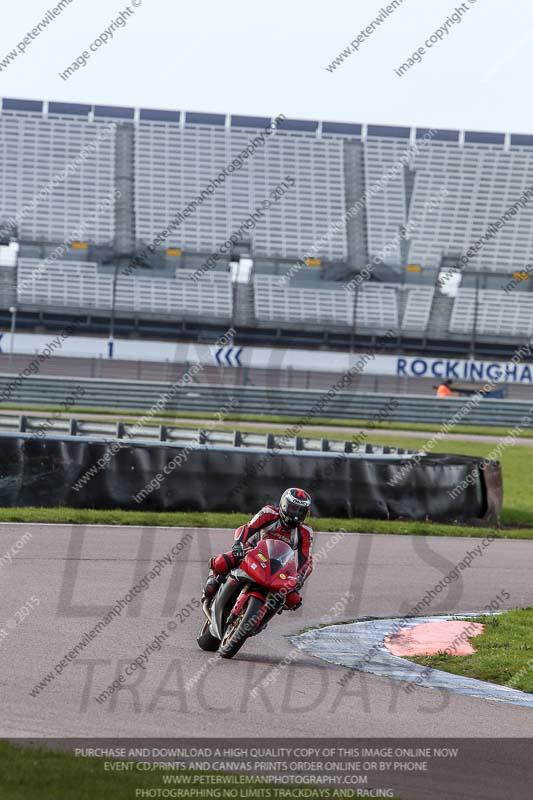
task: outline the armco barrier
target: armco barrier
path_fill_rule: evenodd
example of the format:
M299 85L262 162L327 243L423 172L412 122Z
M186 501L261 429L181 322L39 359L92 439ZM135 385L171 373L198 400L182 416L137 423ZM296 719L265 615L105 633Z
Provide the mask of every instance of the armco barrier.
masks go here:
M94 420L53 417L6 414L0 414L0 432L5 431L27 433L40 440L58 435L94 438L167 442L182 446L207 444L215 446L254 447L266 449L308 451L385 454L410 454L423 453L421 449L415 450L385 445L373 445L367 442L368 434L359 432L353 434L351 438L344 441L335 439L290 435L282 429L277 433L248 432L230 429L181 427L173 425L161 425L148 421L137 427L135 417L124 422L107 421L105 417Z
M452 521L482 520L486 525L494 521L501 508L501 476L499 464L492 462L483 470L479 458L441 454L427 456L409 466L410 455L363 454L295 451L192 444L184 447L170 443L94 439L70 436L37 439L26 433L0 433L0 505L5 506L69 507L111 509L253 512L267 502L275 502L287 486L298 485L309 490L313 498L312 514L323 516ZM448 494L462 482L466 488L457 494Z
M310 415L315 404L327 397L318 416L365 420L380 412L384 405L397 401L397 405L387 414L387 421L439 423L449 422L456 413L467 406L472 410L460 420L464 424L509 427L519 425L530 409L530 403L486 398L475 404L465 397L444 399L418 395L357 394L351 386L328 398L327 391L215 385L193 383L179 388L163 410L177 413L187 411L216 413L228 409L233 413L283 415L302 419ZM14 378L10 375L0 375L0 404L60 405L81 386L85 390L77 403L68 408L83 407L148 411L174 384L136 381L41 377L28 377L10 391ZM533 427L529 421L523 427Z

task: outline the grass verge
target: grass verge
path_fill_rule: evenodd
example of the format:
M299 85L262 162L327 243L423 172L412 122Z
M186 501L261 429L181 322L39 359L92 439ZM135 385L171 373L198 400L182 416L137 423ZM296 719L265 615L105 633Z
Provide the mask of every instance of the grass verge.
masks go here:
M524 692L533 693L533 607L525 609L510 610L496 616L476 617L470 620L486 625L484 632L472 640L476 653L466 656L450 656L442 653L432 656L421 656L408 659L418 664L451 673L510 687Z
M126 511L118 509L106 510L62 508L42 508L23 507L19 508L0 508L0 522L8 522L88 525L92 524L182 527L203 528L226 528L233 529L247 521L250 515L236 513L196 512L160 512ZM349 533L371 533L382 534L484 538L490 536L501 539L512 539L533 540L533 528L497 529L425 522L410 522L375 520L366 519L316 518L310 517L308 522L316 531L331 532L343 530Z
M2 800L46 800L58 798L62 800L129 800L137 796L136 790L164 791L162 772L132 770L104 771L104 758L81 758L67 753L40 748L21 747L5 742L0 742L0 791ZM220 797L250 797L254 789L262 789L265 794L259 795L273 798L295 798L301 796L301 791L285 785L278 791L273 785L263 781L246 784L238 783L238 774L232 779L232 772L223 775L230 780L222 785L215 783L206 783L206 777L210 775L215 779L223 774L185 770L167 770L167 774L181 777L181 784L166 787L168 791L174 790L183 792L182 797L198 797L207 796L206 789L220 788ZM319 787L313 797L323 798L332 797L331 789L323 791ZM115 745L120 746L120 738ZM112 760L116 763L129 763Z

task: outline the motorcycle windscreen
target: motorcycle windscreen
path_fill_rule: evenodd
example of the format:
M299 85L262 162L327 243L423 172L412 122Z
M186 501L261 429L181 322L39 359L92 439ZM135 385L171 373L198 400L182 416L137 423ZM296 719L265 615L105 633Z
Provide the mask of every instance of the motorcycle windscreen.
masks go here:
M296 568L296 563L294 559L295 554L293 549L285 543L279 540L272 539L268 539L263 542L265 544L270 563L271 574L274 574L280 571L292 561L295 568Z

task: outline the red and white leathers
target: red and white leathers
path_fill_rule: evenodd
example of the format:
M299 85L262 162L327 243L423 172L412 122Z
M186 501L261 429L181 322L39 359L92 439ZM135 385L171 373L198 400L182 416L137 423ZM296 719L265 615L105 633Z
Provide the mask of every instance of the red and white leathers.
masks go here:
M234 538L236 542L240 542L246 550L253 548L260 539L276 539L286 542L297 552L297 569L301 584L311 574L313 567L311 554L313 538L313 529L304 522L293 528L286 527L282 522L279 515L279 510L276 506L266 505L249 522L236 530ZM231 551L212 557L210 564L216 580L225 575L238 564ZM292 608L301 604L301 598L298 591L294 590L287 595L285 603L287 607ZM210 577L206 590L209 588Z

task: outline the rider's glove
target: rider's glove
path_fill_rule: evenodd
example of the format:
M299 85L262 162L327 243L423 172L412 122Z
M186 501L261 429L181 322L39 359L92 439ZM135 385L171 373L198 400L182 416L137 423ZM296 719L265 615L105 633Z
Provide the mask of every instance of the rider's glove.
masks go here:
M234 559L238 562L242 561L245 555L244 551L244 547L240 541L236 541L232 547L232 555Z

